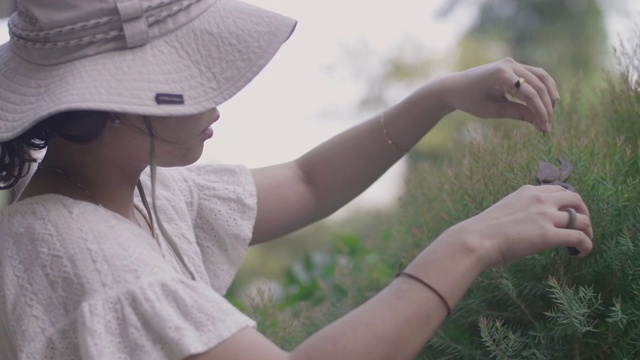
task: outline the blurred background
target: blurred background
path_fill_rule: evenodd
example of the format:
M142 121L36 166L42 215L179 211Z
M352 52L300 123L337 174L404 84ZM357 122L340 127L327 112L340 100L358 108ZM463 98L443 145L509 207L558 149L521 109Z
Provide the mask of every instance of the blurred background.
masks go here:
M238 95L220 107L222 118L216 125L214 138L207 143L201 162L218 163L242 163L251 167L268 165L290 160L346 128L387 108L432 77L509 56L521 62L544 67L557 79L561 89L565 90L579 81L584 84L602 81L600 75L614 67L613 49L638 36L637 21L640 14L640 0L539 0L535 1L491 0L249 0L255 4L291 16L299 21L297 30L275 58L259 76ZM282 288L286 270L305 260L323 262L337 233L356 233L362 235L384 231L395 210L413 168L424 161L437 162L446 159L449 146L461 132L471 139L481 126L510 126L499 121L488 124L456 112L441 123L407 156L366 192L343 210L325 221L275 242L252 248L231 294L241 300L256 289L256 284L270 284L276 293ZM4 0L0 5L0 43L7 41L6 19L15 9L14 2Z
M611 46L632 33L631 27L640 7L640 2L628 0L581 0L520 2L512 0L324 0L249 0L255 4L291 16L299 21L296 31L272 62L246 89L221 107L222 120L216 124L214 138L208 142L201 162L243 163L251 167L268 165L292 159L347 127L379 112L400 99L431 77L508 56L544 67L557 77L571 78L592 76L597 70L611 66ZM342 217L356 210L388 208L402 192L409 165L406 158L336 217ZM457 131L460 121L448 121L420 146L435 155L448 138L443 134ZM15 8L15 0L0 3L0 43L7 41L6 18Z
M444 229L485 209L502 196L525 183L531 183L539 160L553 161L559 153L565 153L576 171L571 180L590 207L598 245L590 257L578 263L561 250L536 256L502 271L488 271L438 335L435 343L420 359L444 359L441 349L476 354L449 358L494 358L482 349L488 338L478 334L478 316L492 313L515 321L515 331L498 337L506 342L519 334L536 337L519 343L535 347L538 355L557 344L563 355L536 358L584 358L577 354L602 354L596 358L637 358L640 329L639 275L640 209L638 205L639 144L640 0L248 0L253 3L298 19L297 30L265 70L244 90L219 108L222 116L200 162L242 163L254 168L291 160L337 133L384 110L433 77L507 57L544 68L557 79L562 100L556 108L555 130L543 138L522 123L500 120L483 121L459 112L450 114L384 177L342 211L301 231L251 249L227 297L256 320L262 332L288 350L311 333L370 298L393 278L399 263L408 261ZM579 313L590 318L577 330L565 326L576 322L573 290L549 300L548 276L558 276L594 289L599 305ZM571 319L557 324L548 314L558 299L570 304ZM0 43L7 41L6 18L14 10L14 3L4 0L0 5ZM625 310L619 315L602 312L597 322L591 309ZM535 331L524 327L534 315ZM515 296L521 296L521 302L508 302ZM571 331L558 337L555 331ZM552 337L541 341L542 333ZM631 350L621 356L624 346Z

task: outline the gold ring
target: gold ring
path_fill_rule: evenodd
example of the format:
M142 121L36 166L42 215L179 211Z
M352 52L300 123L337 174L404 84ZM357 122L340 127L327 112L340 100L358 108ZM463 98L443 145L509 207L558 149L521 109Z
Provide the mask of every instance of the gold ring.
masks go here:
M517 93L522 86L526 83L526 78L525 80L522 76L513 84L515 88L516 89L513 89L506 94L509 101L523 103L516 98Z

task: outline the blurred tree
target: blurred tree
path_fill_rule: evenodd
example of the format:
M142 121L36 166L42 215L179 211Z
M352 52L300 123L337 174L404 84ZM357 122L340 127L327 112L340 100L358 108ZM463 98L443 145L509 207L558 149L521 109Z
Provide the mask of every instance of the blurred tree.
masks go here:
M579 81L584 87L602 80L602 69L613 63L613 58L609 46L603 9L610 11L619 11L626 6L626 2L617 3L618 8L604 7L606 0L536 0L528 1L506 0L451 0L444 5L437 17L449 17L458 8L465 6L467 10L474 6L477 11L476 21L461 39L455 53L457 59L454 70L469 68L505 57L512 57L520 62L544 68L558 81L561 93L564 87L570 87ZM497 121L478 123L467 115L459 112L448 117L448 131L439 131L440 144L447 144L454 134L460 131L477 131L479 125L499 127L519 125L512 122ZM412 156L413 160L432 159L447 151L441 146L434 148L433 136L429 143L422 141ZM471 120L475 130L465 126Z
M605 20L601 4L596 0L543 0L527 1L505 0L482 0L479 6L479 13L476 24L472 26L460 44L459 68L466 68L507 56L511 56L521 62L543 67L558 77L589 77L593 74L600 74L601 69L610 56L608 48ZM453 0L441 11L440 16L446 16L468 0Z
M627 1L611 1L615 6L610 6L606 0L534 0L528 1L506 0L452 0L447 2L436 17L445 19L464 6L465 11L477 11L476 21L460 40L458 46L442 59L435 59L421 41L402 39L393 55L382 60L382 64L366 74L361 74L362 62L357 61L350 67L353 73L363 78L364 88L360 108L364 110L376 110L386 107L420 84L431 74L443 68L448 72L468 68L509 56L521 62L542 67L554 76L561 86L570 87L578 81L584 86L602 80L602 69L614 63L609 46L604 11L624 11ZM411 152L411 159L418 161L425 159L432 161L448 156L446 146L454 135L462 129L467 132L467 125L471 120L475 126L481 125L466 114L456 113L440 124ZM511 126L511 122L494 121L481 123L498 127ZM368 50L367 59L376 58Z

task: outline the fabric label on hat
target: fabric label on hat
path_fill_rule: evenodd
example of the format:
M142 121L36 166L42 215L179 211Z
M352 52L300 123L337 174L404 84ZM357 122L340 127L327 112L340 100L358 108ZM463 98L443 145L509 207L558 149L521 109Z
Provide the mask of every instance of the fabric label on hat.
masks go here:
M182 94L175 94L157 93L155 99L157 104L160 105L184 105L184 98Z

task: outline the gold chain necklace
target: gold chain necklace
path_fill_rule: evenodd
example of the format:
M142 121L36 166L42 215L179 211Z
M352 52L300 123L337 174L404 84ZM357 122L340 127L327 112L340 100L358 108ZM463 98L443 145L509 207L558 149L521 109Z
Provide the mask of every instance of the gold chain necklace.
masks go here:
M103 205L99 202L96 199L90 191L84 187L81 183L74 179L74 178L64 171L58 168L46 166L41 164L39 164L37 169L42 169L58 173L64 176L68 180L82 190L91 198L93 202L97 204L98 206L103 207Z
M94 203L103 208L103 205L99 202L97 200L90 191L83 186L80 182L76 180L70 175L66 172L61 169L54 167L50 167L45 165L39 164L38 169L46 170L58 173L62 175L66 178L72 183L85 192L91 199ZM133 217L137 225L141 228L143 228L134 212ZM144 220L149 223L146 219ZM135 210L135 205L134 208Z

